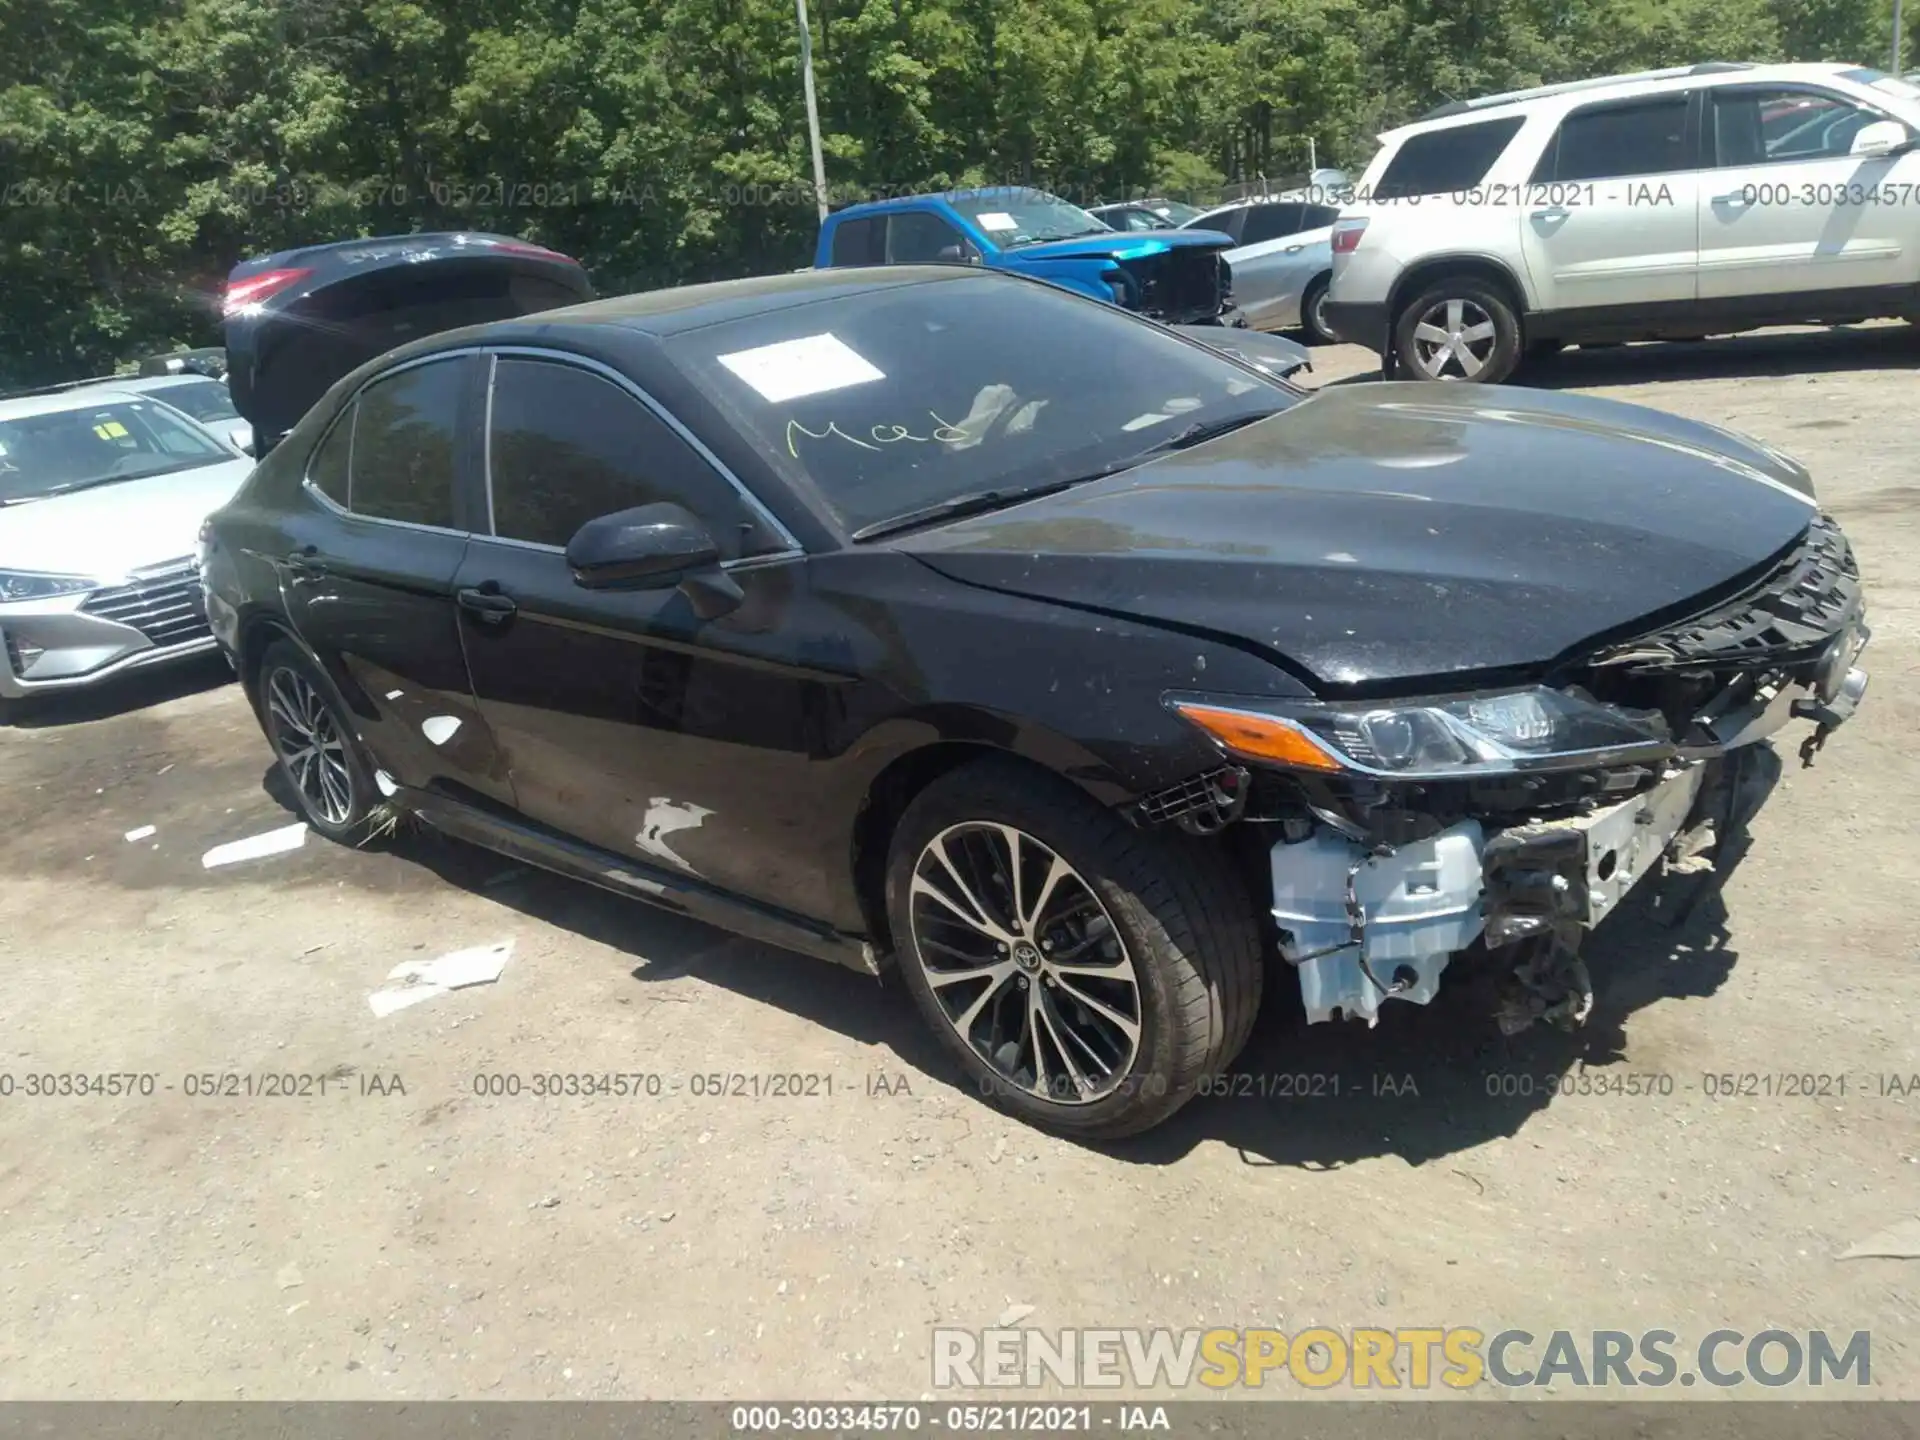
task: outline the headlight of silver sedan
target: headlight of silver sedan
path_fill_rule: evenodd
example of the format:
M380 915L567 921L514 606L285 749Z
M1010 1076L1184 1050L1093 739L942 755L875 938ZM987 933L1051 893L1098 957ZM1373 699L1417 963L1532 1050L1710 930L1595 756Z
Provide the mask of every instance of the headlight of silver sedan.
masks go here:
M100 582L91 577L6 570L0 570L0 603L51 598L100 588Z

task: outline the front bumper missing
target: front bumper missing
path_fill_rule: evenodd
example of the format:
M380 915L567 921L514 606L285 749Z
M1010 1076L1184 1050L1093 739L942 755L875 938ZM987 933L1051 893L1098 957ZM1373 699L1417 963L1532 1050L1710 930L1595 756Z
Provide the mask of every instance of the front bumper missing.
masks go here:
M1297 970L1309 1022L1354 1017L1376 1025L1380 1006L1390 998L1428 1004L1450 962L1478 941L1511 965L1513 982L1497 1018L1509 1033L1541 1019L1577 1024L1591 1006L1591 987L1577 950L1584 934L1617 910L1636 885L1655 872L1688 873L1714 868L1705 852L1744 827L1769 794L1780 767L1772 746L1754 743L1778 725L1748 721L1738 728L1741 745L1720 754L1682 759L1654 786L1628 799L1572 817L1488 829L1471 817L1413 845L1369 847L1327 828L1269 851L1275 915L1282 957ZM1852 715L1866 687L1865 672L1852 667L1814 698L1769 697L1768 717L1812 719L1820 739Z

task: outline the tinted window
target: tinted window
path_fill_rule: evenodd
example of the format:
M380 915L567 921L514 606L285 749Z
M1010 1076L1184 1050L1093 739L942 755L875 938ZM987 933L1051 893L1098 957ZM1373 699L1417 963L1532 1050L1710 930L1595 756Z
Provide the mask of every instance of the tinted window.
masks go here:
M1394 199L1446 193L1479 185L1521 126L1523 117L1516 116L1416 134L1405 141L1388 164L1373 192L1375 199Z
M965 256L963 237L953 226L939 216L924 212L903 212L890 217L887 241L888 263L928 263L963 260Z
M502 357L495 371L489 444L494 532L501 537L563 547L588 520L663 500L678 503L708 523L725 556L739 555L742 509L731 489L684 441L635 398L605 378L566 365Z
M853 531L959 495L1084 478L1105 466L1131 460L1191 426L1272 413L1293 403L1298 396L1124 311L1062 291L980 272L954 272L948 279L830 298L687 331L666 341L668 352L754 446L797 482L809 482Z
M1301 230L1313 230L1331 227L1339 219L1340 212L1337 207L1327 206L1310 206L1306 206L1301 225Z
M836 266L858 266L885 263L885 217L871 217L842 221L836 225L831 246L831 265Z
M348 505L349 495L348 476L351 441L355 418L355 408L350 406L330 428L315 451L309 463L307 477L310 483L343 508Z
M458 359L422 365L367 387L356 400L348 508L367 517L449 528L454 526L455 429L464 368Z
M1302 227L1303 206L1295 203L1258 204L1249 209L1239 238L1242 244L1252 244L1297 233Z
M1246 207L1229 207L1204 214L1191 222L1187 228L1222 232L1238 240L1246 220Z
M1802 91L1765 91L1741 89L1716 91L1713 95L1713 130L1716 165L1723 167L1789 162L1806 159L1847 157L1856 132L1876 117L1836 96Z
M241 418L232 403L228 386L222 381L207 379L160 387L154 394L157 398L197 420L206 422Z
M1695 168L1686 138L1687 96L1680 95L1643 102L1578 111L1566 117L1542 161L1542 171L1550 164L1552 173L1537 173L1536 178L1563 181L1582 181L1668 173Z

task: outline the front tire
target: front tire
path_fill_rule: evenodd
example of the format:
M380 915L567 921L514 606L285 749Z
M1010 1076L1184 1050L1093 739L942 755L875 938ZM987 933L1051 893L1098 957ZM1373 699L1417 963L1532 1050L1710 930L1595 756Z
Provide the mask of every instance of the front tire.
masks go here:
M333 686L301 649L283 639L272 644L261 659L258 686L261 721L282 772L311 828L335 842L358 845L370 838L388 813L376 787L371 763Z
M1439 279L1399 311L1393 327L1394 347L1401 370L1411 378L1426 380L1462 380L1492 384L1506 380L1517 366L1521 352L1521 331L1513 306L1501 287L1478 277L1466 274Z
M984 759L936 780L907 807L889 849L887 908L902 976L924 1018L982 1096L1028 1123L1075 1139L1113 1139L1145 1131L1181 1108L1201 1083L1230 1064L1244 1045L1258 1009L1263 977L1254 907L1224 853L1196 840L1134 829L1058 778L1006 761Z

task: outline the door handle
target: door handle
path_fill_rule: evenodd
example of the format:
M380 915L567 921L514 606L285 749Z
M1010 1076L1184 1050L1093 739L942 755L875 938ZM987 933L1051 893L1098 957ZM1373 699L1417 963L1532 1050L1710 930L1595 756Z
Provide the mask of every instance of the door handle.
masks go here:
M1741 209L1746 207L1752 202L1743 192L1732 192L1724 195L1713 196L1711 203L1713 206L1734 209Z
M1536 209L1530 211L1530 218L1537 220L1549 220L1556 221L1565 219L1572 213L1569 207L1558 205L1554 205Z
M325 576L326 568L318 556L318 546L307 545L289 554L285 561L294 584L311 583Z
M1286 246L1285 253L1290 254L1298 254L1305 246L1298 244Z
M464 587L455 592L458 605L483 623L490 624L501 624L517 613L517 603L501 591L497 582L487 581L476 587Z

